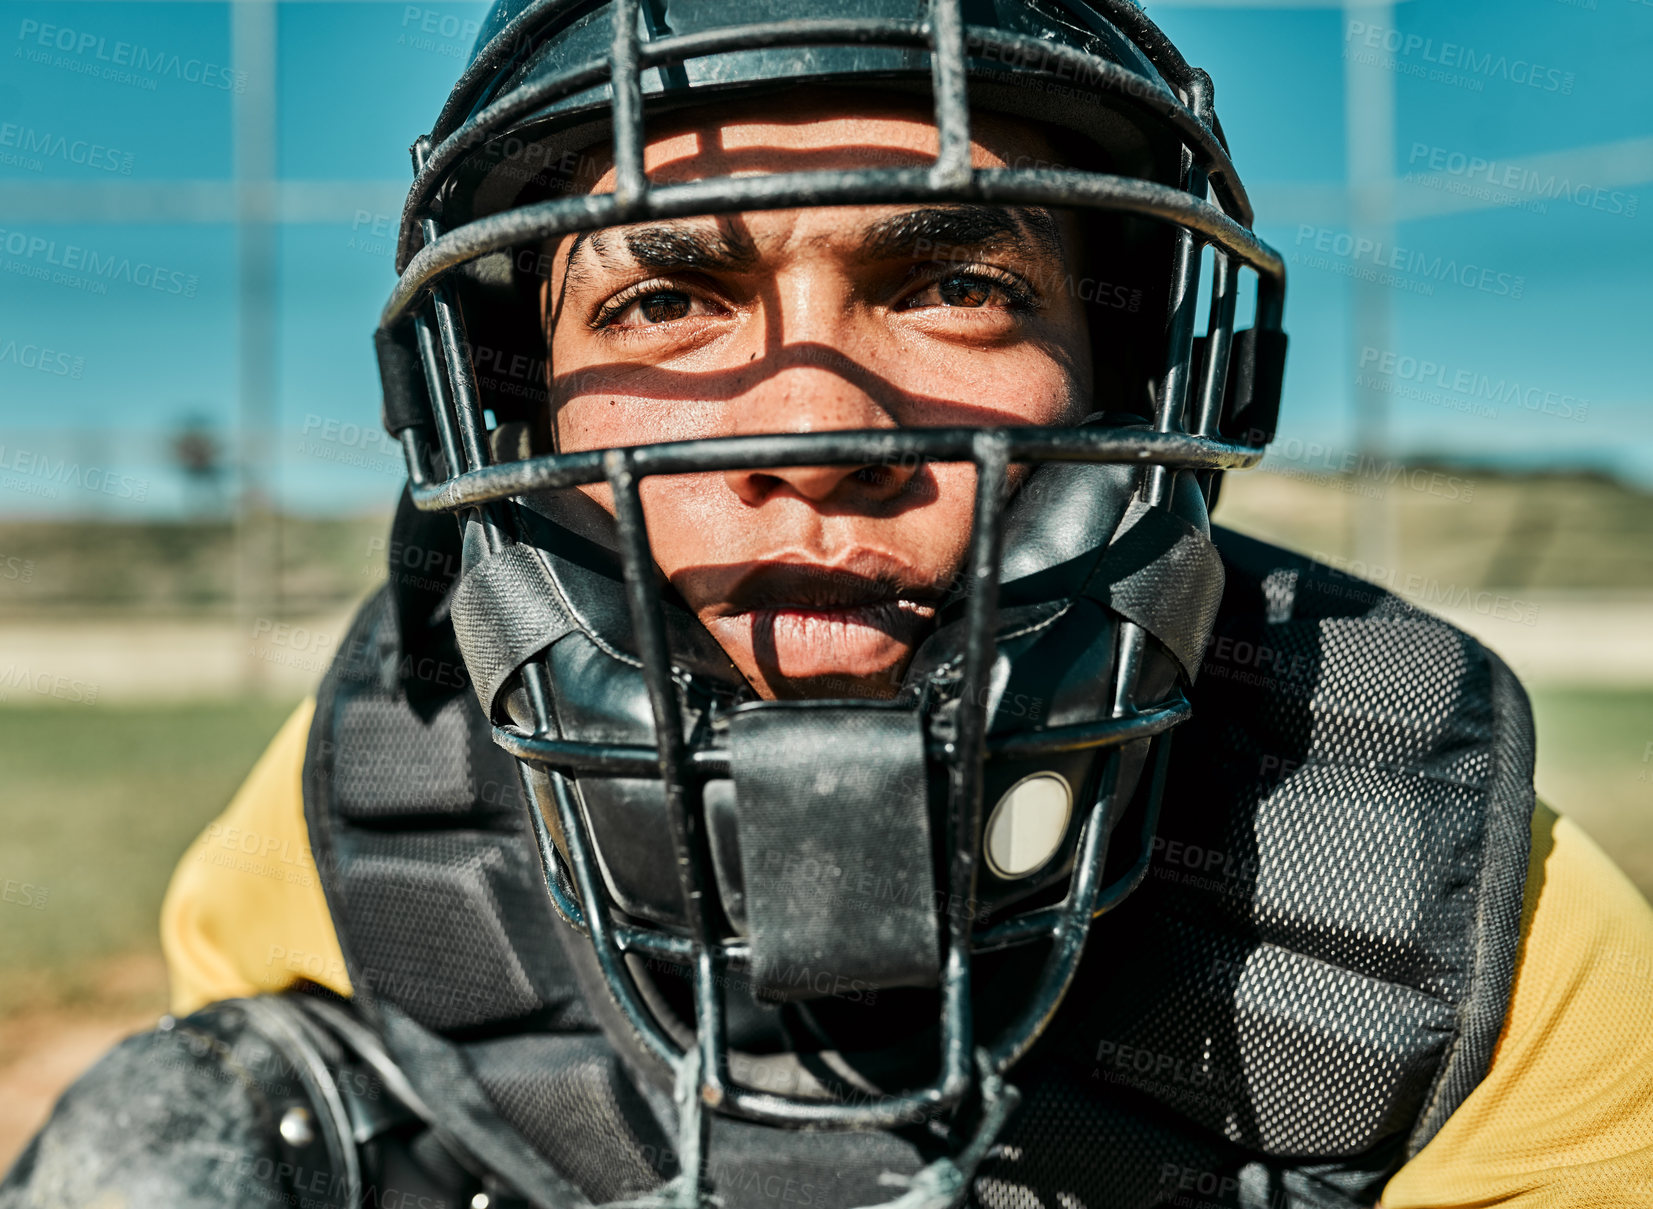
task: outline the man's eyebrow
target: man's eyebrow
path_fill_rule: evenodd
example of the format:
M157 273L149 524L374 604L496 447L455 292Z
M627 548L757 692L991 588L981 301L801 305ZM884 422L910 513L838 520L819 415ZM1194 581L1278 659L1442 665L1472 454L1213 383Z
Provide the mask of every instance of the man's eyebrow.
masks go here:
M718 221L714 227L668 223L622 231L621 236L630 255L642 266L663 271L700 270L717 271L736 271L750 269L758 262L757 249L743 231L726 221Z
M617 238L631 260L640 266L658 271L736 271L749 269L757 263L758 255L751 241L737 228L725 221L712 226L671 221L659 224L591 232L589 238L577 237L570 250L569 267L575 273L574 262L582 246L589 246L599 260L607 260L614 253L613 242Z
M588 230L576 233L570 244L564 266L564 280L562 289L565 294L570 285L581 286L589 276L589 268L580 257L581 250L588 246L601 258L604 248L601 230Z
M1042 207L1019 207L1012 209L985 205L963 204L951 206L914 209L873 223L863 233L861 253L868 259L888 259L928 256L946 260L950 255L996 246L1013 245L1030 240L1049 256L1063 256L1063 243L1058 224L1050 211Z
M586 248L600 261L608 261L615 252L613 241L618 237L633 263L657 271L738 271L751 269L758 261L757 250L743 232L724 220L711 227L674 220L655 225L579 232L571 242L565 267L566 282L575 285L583 284L590 267L579 255Z
M1064 256L1063 239L1056 219L1046 207L1007 207L961 204L910 210L872 223L862 234L860 253L867 260L930 256L940 258L1031 241L1051 257ZM618 237L635 263L657 271L740 271L752 269L758 262L757 250L740 229L721 221L714 227L671 221L655 225L581 232L572 240L566 264L567 283L579 285L587 274L579 252L587 248L601 261L612 255L611 237Z

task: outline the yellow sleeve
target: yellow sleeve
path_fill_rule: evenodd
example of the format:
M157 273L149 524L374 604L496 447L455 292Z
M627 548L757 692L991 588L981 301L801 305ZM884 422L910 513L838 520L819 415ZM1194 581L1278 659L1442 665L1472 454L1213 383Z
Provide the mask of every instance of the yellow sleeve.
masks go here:
M1388 1183L1382 1209L1453 1209L1472 1206L1508 1206L1512 1209L1622 1209L1653 1206L1653 910L1624 875L1576 825L1541 806L1534 819L1534 851L1528 879L1528 910L1508 1015L1485 1080L1470 1094L1431 1142Z
M170 975L172 1012L183 1015L216 1000L284 989L306 980L348 996L351 988L309 845L302 800L302 768L315 701L307 700L289 717L223 813L194 841L175 870L162 906L160 936Z

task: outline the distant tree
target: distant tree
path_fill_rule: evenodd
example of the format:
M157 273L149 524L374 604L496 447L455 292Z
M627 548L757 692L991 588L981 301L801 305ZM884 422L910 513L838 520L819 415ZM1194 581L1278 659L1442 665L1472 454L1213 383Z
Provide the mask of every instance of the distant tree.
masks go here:
M180 420L170 439L170 453L173 462L184 478L186 499L193 505L197 515L215 519L224 515L226 502L223 487L226 471L226 465L223 446L210 420L198 414L190 414Z

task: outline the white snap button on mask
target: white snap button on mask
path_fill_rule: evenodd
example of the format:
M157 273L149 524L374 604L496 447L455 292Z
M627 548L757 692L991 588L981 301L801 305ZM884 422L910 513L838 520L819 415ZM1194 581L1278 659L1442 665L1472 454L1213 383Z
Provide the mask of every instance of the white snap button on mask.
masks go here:
M1066 780L1054 773L1037 773L1014 784L1001 798L990 815L985 838L985 856L990 869L1001 878L1018 878L1028 875L1049 862L1061 846L1071 812L1072 792Z
M301 1106L288 1107L279 1120L278 1129L281 1137L289 1144L296 1147L305 1147L315 1140L316 1134L313 1118L308 1110Z

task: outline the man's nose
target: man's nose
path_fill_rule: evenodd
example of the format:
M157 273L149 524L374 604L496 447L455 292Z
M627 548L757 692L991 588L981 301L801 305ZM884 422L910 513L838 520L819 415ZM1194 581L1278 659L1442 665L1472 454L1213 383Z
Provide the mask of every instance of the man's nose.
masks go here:
M783 434L897 427L889 412L864 390L832 370L821 367L794 367L771 377L744 394L735 405L734 432L740 435L767 433ZM756 506L780 494L790 494L816 503L881 504L899 495L916 472L916 465L904 460L901 464L875 463L788 466L764 469L734 469L726 472L726 481L742 502Z

